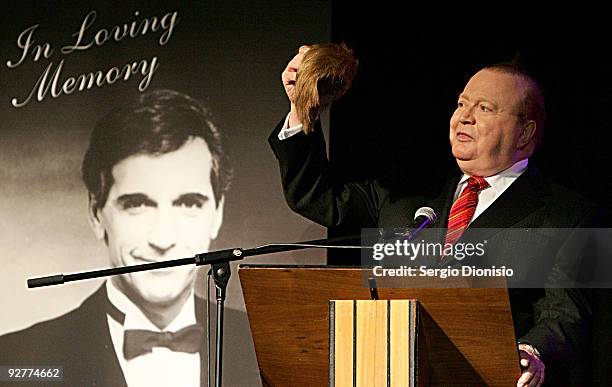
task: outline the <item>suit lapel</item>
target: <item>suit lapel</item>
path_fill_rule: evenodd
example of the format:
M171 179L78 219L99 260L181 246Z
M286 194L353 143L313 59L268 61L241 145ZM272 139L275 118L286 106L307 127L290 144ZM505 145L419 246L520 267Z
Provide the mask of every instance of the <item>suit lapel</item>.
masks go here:
M444 242L450 209L452 205L456 188L461 176L456 176L453 178L448 180L437 197L434 198L427 204L435 210L438 218L434 227L431 231L432 239L435 241L443 243Z
M479 237L493 235L501 229L510 228L529 216L541 207L545 203L542 199L544 188L537 178L537 172L533 169L528 169L496 200L477 218L473 221L465 232L464 237L469 238L470 231L479 229L478 233ZM490 229L489 233L482 229Z
M83 329L89 337L84 337L84 343L88 343L89 348L84 348L80 354L83 358L81 360L83 364L88 365L83 369L88 373L93 385L126 385L125 377L119 363L110 334L107 318L107 314L113 307L108 299L105 285L103 285L86 300L81 307L82 315L87 322L88 326L83 326Z
M524 173L509 187L477 218L468 227L457 243L468 241L476 242L477 243L488 239L504 230L512 227L527 218L544 205L543 197L546 193L546 188L537 177L537 170L530 168ZM439 262L439 266L445 266L455 261L452 256L447 256ZM466 260L461 263L465 264Z
M453 178L448 180L444 186L440 193L431 203L433 207L438 213L438 219L437 224L441 227L446 227L448 220L450 209L452 205L457 185L460 179L460 176L456 176Z

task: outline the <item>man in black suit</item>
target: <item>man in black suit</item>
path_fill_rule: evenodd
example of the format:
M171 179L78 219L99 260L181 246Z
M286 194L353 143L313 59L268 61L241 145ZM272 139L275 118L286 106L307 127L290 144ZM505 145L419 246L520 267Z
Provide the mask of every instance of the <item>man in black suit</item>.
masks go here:
M450 120L450 139L452 153L462 173L437 186L422 187L418 182L396 181L392 178L356 183L341 182L333 178L326 156L324 139L319 126L311 136L302 133L295 105L295 83L297 70L308 47L303 45L281 75L291 106L290 113L271 135L269 141L279 161L285 196L291 208L309 219L329 227L355 223L363 227L400 227L411 223L413 214L420 206L431 206L439 214L438 225L450 229L440 235L440 241L452 243L469 239L471 230L489 228L543 229L542 233L528 233L528 244L539 246L541 251L553 251L552 257L545 262L539 261L537 257L515 256L522 264L524 274L545 264L551 273L570 275L567 271L579 266L581 257L573 257L559 240L578 238L569 229L592 226L598 210L579 196L541 177L535 168L528 167L529 161L541 138L545 114L543 97L538 86L528 74L514 65L497 65L484 68L471 78L459 96L456 109ZM577 289L568 289L557 286L544 289L509 289L522 371L517 386L540 386L547 379L549 384L584 384L585 370L581 355L588 337L590 310L588 293ZM495 256L508 256L508 252L517 251L516 232L512 238L505 233L487 236L495 247ZM456 220L465 217L466 210L469 216L462 225ZM448 257L438 262L448 264Z
M217 235L222 222L225 193L231 180L232 171L223 152L220 134L211 121L209 112L200 102L184 94L168 90L159 90L141 95L133 103L111 112L99 121L91 134L90 143L82 164L82 176L89 193L89 219L96 236L108 246L111 265L117 267L183 258L207 251L210 243ZM62 316L0 338L0 364L22 366L53 365L63 367L65 384L74 386L161 385L201 386L208 379L204 300L194 296L195 266L178 267L112 277L76 309ZM227 309L226 319L225 368L256 364L244 348L249 329L245 313ZM230 385L246 385L259 379L255 373L246 377L249 372L224 372L224 382Z

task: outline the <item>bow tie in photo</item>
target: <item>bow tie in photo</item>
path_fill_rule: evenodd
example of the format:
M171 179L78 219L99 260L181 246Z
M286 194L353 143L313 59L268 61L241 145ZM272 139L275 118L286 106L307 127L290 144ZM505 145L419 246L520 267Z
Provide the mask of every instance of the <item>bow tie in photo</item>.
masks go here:
M152 348L157 347L166 347L173 351L178 352L196 353L200 350L204 329L202 326L194 324L186 327L176 332L157 332L146 330L126 330L124 336L124 343L123 350L126 361L141 355L152 352Z

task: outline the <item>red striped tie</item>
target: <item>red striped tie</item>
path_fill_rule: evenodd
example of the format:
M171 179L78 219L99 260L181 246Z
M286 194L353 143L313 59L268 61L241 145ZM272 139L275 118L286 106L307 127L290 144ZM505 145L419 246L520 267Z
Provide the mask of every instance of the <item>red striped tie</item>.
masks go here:
M447 233L445 243L454 244L461 236L473 217L478 201L478 192L483 189L489 186L489 185L483 177L475 176L468 178L466 187L457 199L452 205L449 217Z

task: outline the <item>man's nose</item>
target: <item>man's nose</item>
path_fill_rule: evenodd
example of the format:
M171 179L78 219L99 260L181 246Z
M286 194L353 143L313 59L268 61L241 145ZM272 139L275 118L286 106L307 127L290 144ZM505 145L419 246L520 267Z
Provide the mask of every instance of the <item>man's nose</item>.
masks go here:
M160 254L164 254L173 248L176 244L177 233L176 224L171 209L158 208L155 219L153 221L148 234L148 242L150 247Z
M466 105L461 109L459 117L459 120L462 124L467 125L473 125L475 122L475 118L474 113L475 107L472 105Z

